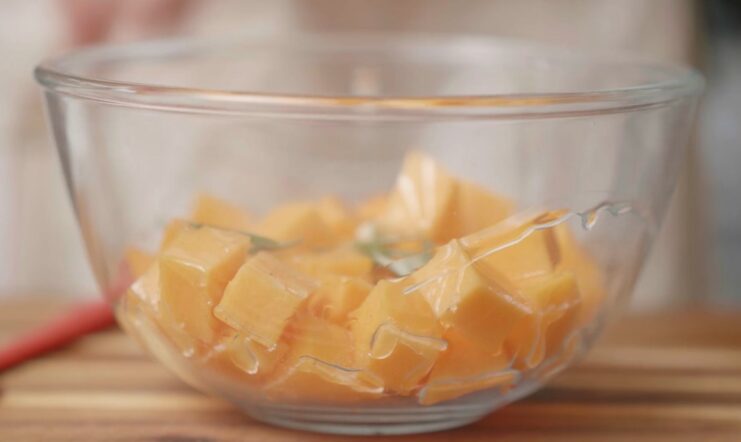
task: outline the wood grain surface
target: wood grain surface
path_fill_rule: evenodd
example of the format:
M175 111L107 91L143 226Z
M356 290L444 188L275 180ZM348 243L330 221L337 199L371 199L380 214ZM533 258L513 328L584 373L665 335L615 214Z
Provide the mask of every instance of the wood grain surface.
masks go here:
M568 370L545 389L468 427L439 433L379 438L383 440L431 441L741 441L741 312L712 312L696 310L626 317L616 323L584 362ZM0 375L0 441L140 441L332 441L352 438L279 429L253 421L225 402L196 393L159 366L116 328L85 338L74 345ZM48 298L28 297L0 302L0 342L56 313L65 306Z

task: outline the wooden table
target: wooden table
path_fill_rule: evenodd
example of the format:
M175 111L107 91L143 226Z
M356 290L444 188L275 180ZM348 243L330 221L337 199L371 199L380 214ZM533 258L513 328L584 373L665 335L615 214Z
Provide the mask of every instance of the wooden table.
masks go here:
M584 362L557 378L550 386L527 399L500 410L476 424L456 430L425 435L388 437L383 440L428 441L584 441L741 441L741 312L714 312L688 311L628 317L619 321ZM68 348L0 375L0 441L82 441L87 440L128 441L132 440L185 441L255 440L260 442L345 440L349 438L273 428L249 419L228 404L192 391L145 355L121 331L114 329L86 338ZM25 300L0 301L0 342L56 312L62 305L49 299L29 298Z

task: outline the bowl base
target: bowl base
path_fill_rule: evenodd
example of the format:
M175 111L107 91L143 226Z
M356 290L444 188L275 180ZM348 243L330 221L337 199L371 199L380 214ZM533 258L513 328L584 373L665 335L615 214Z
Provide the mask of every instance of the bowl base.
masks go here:
M421 412L417 409L404 410L396 408L383 408L358 410L308 406L278 406L274 407L245 407L246 413L256 420L276 426L314 432L344 435L397 435L434 432L460 427L479 420L492 412L492 406L468 407L442 407L438 410Z

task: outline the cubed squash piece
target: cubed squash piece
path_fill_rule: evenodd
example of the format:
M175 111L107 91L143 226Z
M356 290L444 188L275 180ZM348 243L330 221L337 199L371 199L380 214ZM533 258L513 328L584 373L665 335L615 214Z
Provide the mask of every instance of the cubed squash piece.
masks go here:
M382 379L387 390L404 395L411 393L418 388L435 363L439 355L446 347L446 342L441 338L434 336L412 334L393 324L383 323L376 331L373 336L368 351L360 354L359 364Z
M215 316L238 332L270 349L275 347L286 325L315 287L315 282L267 252L260 252L246 262L229 283L220 302L214 309Z
M316 316L337 324L343 324L347 319L348 314L359 306L364 300L373 287L371 284L364 279L354 277L331 275L325 275L320 278L320 286L310 297L308 301L308 310Z
M348 368L352 367L354 363L354 355L351 334L348 329L303 311L298 313L286 330L285 338L290 348L287 360L289 364L294 362L300 358L307 356L331 364Z
M513 214L514 205L511 201L490 192L476 184L464 181L459 181L457 187L451 212L448 217L448 226L449 232L447 240L459 238L492 226Z
M273 381L266 385L265 391L271 397L283 399L303 401L325 401L331 403L361 400L379 396L384 391L380 379L365 371L354 367L354 355L353 342L349 331L340 326L308 314L299 314L286 331L286 337L290 347L289 353L282 364L282 368Z
M576 280L573 274L565 272L558 272L525 280L520 283L521 291L526 298L532 310L514 329L508 338L506 346L511 353L515 355L515 360L518 368L532 368L538 365L547 357L555 354L561 350L568 336L576 330L581 299Z
M414 151L407 154L394 188L389 197L383 215L376 221L382 230L395 234L413 236L423 235L436 241L445 241L449 235L447 225L453 206L457 182L435 160L418 151Z
M122 297L118 299L114 309L114 313L121 327L128 333L132 335L137 332L134 329L134 321L145 309L149 314L153 316L159 299L159 280L158 275L152 288L153 288L156 294L156 301L154 304L154 308L150 305L146 305L143 297L150 296L145 292L141 298L133 289L137 284L141 284L142 275L131 285ZM158 266L151 266L154 268L158 270Z
M193 229L186 229L168 246L159 259L160 299L159 310L164 319L180 326L191 336L202 342L211 342L219 325L212 313L213 307L219 302L227 284L245 260L250 243L248 236L207 227Z
M505 276L512 281L516 281L549 273L554 270L560 259L560 254L556 235L551 227L544 227L541 223L542 215L528 218L515 217L509 218L491 227L465 237L460 242L471 258L485 267Z
M461 297L461 284L487 286L486 281L482 279L471 265L470 259L457 240L453 240L447 244L438 248L429 262L411 274L410 278L414 283L414 289L423 295L438 317L443 317L451 308L455 308Z
M473 263L459 241L453 240L440 248L429 262L411 275L414 290L422 294L445 327L455 329L459 333L476 344L488 349L490 353L499 352L507 335L518 322L532 311L507 277L490 270L482 272L477 264Z
M606 286L603 274L597 261L577 240L566 224L561 224L554 230L558 240L561 260L558 266L559 270L567 271L573 273L577 281L581 298L581 307L579 317L579 323L583 326L587 326L593 323L607 297Z
M353 238L355 230L357 226L357 222L354 216L340 200L335 197L325 197L317 202L317 209L321 218L333 233L340 239L349 240Z
M444 337L447 342L447 348L440 356L429 375L425 386L418 395L419 402L424 405L429 405L457 398L473 392L496 387L508 387L518 379L518 373L511 368L512 357L505 352L493 354L486 349L475 345L452 329L446 331Z
M267 215L259 225L258 232L267 237L278 241L287 242L297 241L300 246L309 248L330 246L337 241L337 236L326 222L316 204L308 202L299 202L286 204L276 208Z
M190 219L196 223L219 228L237 230L247 231L251 229L251 216L243 209L221 199L208 195L203 194L198 196L193 207Z
M164 251L168 247L172 244L177 237L183 232L188 230L192 230L196 228L192 222L180 219L173 219L165 227L160 244L160 252Z
M151 254L141 249L134 247L128 247L124 253L124 260L127 267L127 273L134 279L138 278L145 273L148 268L152 265L154 258Z
M386 210L388 203L388 197L385 195L376 195L363 202L356 207L354 211L357 218L361 221L368 221L376 219L382 216L382 215Z
M316 277L327 275L337 275L359 277L369 277L373 268L373 262L369 257L363 254L355 248L350 246L346 246L324 251L309 253L298 253L290 255L288 259L294 266L304 273Z
M561 273L537 290L541 291L541 297L545 296L550 292L549 301L552 307L544 313L545 335L545 359L551 358L565 351L569 344L571 337L581 332L583 325L580 321L582 302L583 298L578 287L578 282L572 273ZM526 290L534 290L534 288L526 288ZM540 300L541 306L544 301Z
M278 364L287 353L288 348L285 343L275 346L272 350L247 337L232 333L223 339L221 345L216 348L217 357L222 364L227 364L235 368L238 372L248 375L254 379L262 379L271 374Z
M445 347L445 342L441 339L442 329L434 313L422 296L418 292L404 293L408 282L382 280L373 289L360 306L350 314L351 324L356 351L356 362L362 367L381 378L387 390L400 394L408 394L417 387L429 371L440 353Z
M124 302L127 310L134 308L139 314L148 316L152 320L156 320L160 329L183 355L190 356L200 349L204 348L202 343L190 335L182 323L175 321L171 315L167 316L160 313L160 301L161 297L160 282L160 266L156 263L149 267L145 273L130 286Z
M129 287L129 294L135 297L139 302L143 303L144 307L147 311L156 313L159 312L160 294L160 266L156 263L152 265Z

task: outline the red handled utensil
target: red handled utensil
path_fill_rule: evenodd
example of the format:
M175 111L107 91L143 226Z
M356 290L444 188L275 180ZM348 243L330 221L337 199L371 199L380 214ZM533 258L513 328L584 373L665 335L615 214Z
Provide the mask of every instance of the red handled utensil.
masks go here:
M87 334L112 326L115 322L113 313L109 304L102 301L95 301L75 307L50 322L39 327L15 339L8 344L0 348L0 372L4 371L35 357L60 348Z

